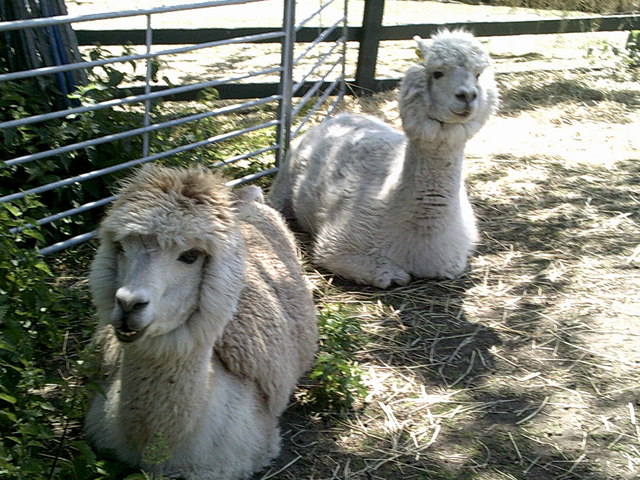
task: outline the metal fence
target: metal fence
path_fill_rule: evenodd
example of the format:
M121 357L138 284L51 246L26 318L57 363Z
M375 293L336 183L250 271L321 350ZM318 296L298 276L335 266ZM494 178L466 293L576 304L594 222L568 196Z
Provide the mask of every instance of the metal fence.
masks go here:
M140 10L111 12L78 16L61 15L53 17L0 22L0 34L9 46L10 35L38 32L59 52L63 29L78 29L92 21L143 19L146 42L139 48L131 46L99 47L64 45L62 51L77 51L76 61L55 54L53 63L19 71L0 70L0 96L4 96L0 130L3 139L4 171L0 181L0 204L35 196L45 205L35 223L50 231L51 244L39 250L46 255L91 239L102 208L115 198L109 192L113 183L132 168L151 161L173 162L198 161L209 167L228 168L252 162L247 174L239 167L230 172L238 177L228 183L236 185L252 181L275 171L290 141L314 115L329 115L344 94L347 0L321 0L301 18L294 0L281 1L281 25L266 32L245 34L231 29L223 40L200 38L194 43L173 38L170 46L155 37L154 19L163 15L189 12L195 16L213 15L218 19L224 16L224 9L237 5L262 4L261 0L221 0ZM219 90L262 79L279 86L278 91L266 96L232 101L220 98ZM196 72L180 72L177 78L161 77L181 62L180 57L196 54L197 60L185 60ZM258 61L236 73L227 67L238 54L238 50ZM299 45L296 40L300 29L315 30L316 36ZM31 94L35 104L44 104L46 112L30 109ZM172 102L183 94L194 100L187 102ZM264 44L268 50L256 51L256 44ZM63 99L57 104L47 98L56 96ZM200 69L204 62L215 72Z
M46 254L90 240L103 207L113 200L109 186L135 166L148 162L199 162L209 167L226 169L233 176L232 185L253 181L275 172L292 138L299 134L312 117L329 115L346 93L364 93L396 88L399 78L376 78L377 51L381 40L409 40L416 34L425 38L438 29L462 27L484 36L629 30L640 28L639 14L572 18L394 25L382 25L385 0L366 0L361 26L347 26L347 0L317 0L313 2L280 1L275 24L265 26L262 18L247 28L236 24L241 12L225 15L223 9L273 5L275 0L212 0L197 3L140 10L0 22L0 54L17 37L29 40L27 51L39 65L16 70L0 65L0 136L3 142L0 152L0 203L36 196L45 204L35 221L50 233L51 244L40 251ZM355 75L345 90L345 59L348 41L359 44ZM186 27L189 17L218 20ZM51 51L34 54L32 45L44 42ZM121 22L132 19L138 22L131 28L122 28ZM182 15L178 21L166 22L166 16ZM233 29L219 19L233 19ZM97 27L95 22L118 22Z

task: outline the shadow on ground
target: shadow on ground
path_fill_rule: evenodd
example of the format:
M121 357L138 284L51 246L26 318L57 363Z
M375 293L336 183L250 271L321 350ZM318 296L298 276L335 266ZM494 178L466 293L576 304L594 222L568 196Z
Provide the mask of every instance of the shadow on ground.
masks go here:
M592 320L598 315L611 315L607 302L613 295L624 296L626 274L637 272L637 267L625 261L637 245L640 212L637 195L640 173L637 160L619 163L613 170L597 165L567 165L559 158L498 156L492 166L469 177L484 239L466 277L453 281L418 280L405 287L381 291L333 280L341 299L350 294L352 303L382 303L386 316L371 320L370 342L361 354L362 363L373 369L381 386L367 404L347 418L311 417L293 407L285 417L285 453L272 471L284 470L272 478L471 480L516 479L614 480L634 478L628 462L633 462L636 433L628 415L629 405L636 404L638 379L631 358L624 366L587 341L596 328ZM509 169L533 166L538 173L523 190L503 174ZM484 187L493 189L489 200L483 194Z
M548 73L535 72L527 74L520 74L516 77L512 74L498 76L501 94L501 101L500 112L506 115L516 115L523 111L530 111L540 108L552 107L561 104L577 103L591 105L606 101L613 102L624 108L634 108L640 106L640 93L637 89L621 88L598 88L596 81L589 83L571 73ZM620 78L616 80L624 85L625 78ZM518 81L513 81L515 77Z

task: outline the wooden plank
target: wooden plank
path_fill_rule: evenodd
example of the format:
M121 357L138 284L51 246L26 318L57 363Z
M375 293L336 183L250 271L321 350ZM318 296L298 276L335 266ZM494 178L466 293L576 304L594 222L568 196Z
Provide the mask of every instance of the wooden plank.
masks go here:
M223 99L242 99L261 98L280 94L280 83L266 83L258 82L256 83L248 83L226 84L220 85L214 88L218 93L218 98ZM169 94L160 101L191 101L198 100L199 91L192 91L176 95ZM140 95L144 94L144 87L140 86L121 89L121 97L132 95ZM316 81L306 81L294 94L295 97L302 97L315 85ZM332 85L332 81L323 81L319 91L320 94ZM151 91L154 92L166 90L171 87L152 87Z
M207 42L227 40L245 36L278 32L279 28L238 28L234 29L218 28L206 28L204 29L156 29L153 33L154 44L163 45L176 45L195 44ZM91 45L97 43L104 45L123 45L128 43L134 45L145 45L145 30L111 30L107 31L91 30L76 30L78 42L82 45ZM296 42L301 43L309 43L315 40L319 33L317 28L309 27L303 27L296 33ZM326 37L325 42L335 42L340 36L342 32L338 29ZM280 43L280 37L271 39L254 41L250 43L270 43L275 44ZM350 40L355 40L360 31L360 27L350 29Z
M277 32L278 28L239 28L235 29L217 28L203 29L153 29L153 43L161 45L178 45L193 44L230 39L244 36ZM91 30L76 30L78 41L81 45L90 45L96 43L103 45L123 45L129 43L133 45L145 45L145 30L111 30L107 31ZM279 43L279 38L266 41L270 43Z
M624 31L640 29L640 15L616 15L612 16L557 19L548 19L517 21L467 22L440 24L433 23L387 26L380 26L379 40L410 40L415 34L427 37L442 27L455 28L465 28L472 31L478 36L493 36L537 34L571 33L593 31ZM191 44L230 39L242 36L276 32L276 28L243 28L233 29L212 28L208 29L154 29L154 43L168 45ZM122 45L128 43L135 45L144 45L145 30L112 30L108 31L88 30L76 30L79 45L90 45L96 43L104 45ZM317 28L303 27L297 33L297 42L307 43L315 40L318 34ZM348 41L362 41L365 37L363 27L348 27ZM326 42L334 42L341 34L337 30L327 37ZM278 38L254 43L279 43Z
M510 35L576 33L591 32L624 31L640 29L640 15L620 15L616 16L555 19L512 21L468 22L441 24L423 24L388 26L384 27L381 36L381 40L404 40L411 39L415 34L426 38L439 29L445 27L450 29L457 28L463 28L471 31L477 36L506 36Z
M378 26L378 30L373 30L372 36L364 35L365 27L348 27L348 41L372 42L375 37L379 40L410 40L416 34L426 38L441 28L465 28L471 30L478 36L499 36L510 35L543 34L640 30L640 15L611 15L613 16L519 21L468 22L441 24L423 24L388 26ZM243 28L241 29L200 29L196 30L176 29L154 30L154 44L191 44L235 38L241 36L279 31L273 28ZM348 83L347 94L394 89L398 84L398 79L375 79L373 75L377 53L377 46L370 45L360 50L359 61L360 76ZM78 44L89 45L97 42L105 45L144 44L144 30L127 30L105 31L77 30ZM278 94L278 84L261 83L224 84L217 88L221 98L231 99L256 98ZM318 36L317 28L301 28L297 34L296 42L311 42ZM185 95L166 97L167 101L195 100L197 91ZM335 41L342 32L336 31L326 39L327 43ZM308 89L307 85L298 91L296 95L301 97ZM281 41L277 38L260 43L276 43ZM366 63L366 67L360 67L360 62ZM373 22L373 13L368 21ZM373 2L384 2L384 0L373 0ZM382 13L377 9L377 16Z

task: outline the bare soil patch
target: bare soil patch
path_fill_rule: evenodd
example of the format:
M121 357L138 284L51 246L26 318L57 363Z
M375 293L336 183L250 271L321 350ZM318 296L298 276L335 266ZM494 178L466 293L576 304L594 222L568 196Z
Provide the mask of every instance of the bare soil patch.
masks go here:
M638 73L619 67L502 73L498 76L503 98L501 110L467 147L467 185L480 220L482 240L465 276L455 281L417 281L406 287L383 291L356 286L308 267L318 304L345 303L356 309L370 340L359 356L370 392L358 409L345 418L325 417L294 405L285 419L285 454L273 468L257 478L476 480L537 479L612 480L638 478L640 438L638 411L640 407L640 225L640 100ZM394 92L348 101L345 109L377 115L399 126Z
M584 35L486 39L496 63L502 95L502 109L467 147L467 185L479 219L482 238L466 275L454 281L417 281L405 287L382 291L353 285L306 265L318 304L348 304L365 326L369 343L358 353L369 393L353 412L341 418L326 412L311 412L294 403L283 420L284 452L278 461L255 479L428 480L632 480L640 476L640 148L640 90L638 71L628 70L608 46L624 44L624 32L601 36ZM399 126L395 92L346 101L345 110L373 114ZM407 42L382 46L379 76L399 76L415 59ZM424 19L411 9L407 23L447 18L444 13L433 16L428 8L446 8L441 2L388 2L424 8ZM223 67L212 62L211 70L244 71L261 56L232 56ZM464 19L460 5L452 5L455 20Z

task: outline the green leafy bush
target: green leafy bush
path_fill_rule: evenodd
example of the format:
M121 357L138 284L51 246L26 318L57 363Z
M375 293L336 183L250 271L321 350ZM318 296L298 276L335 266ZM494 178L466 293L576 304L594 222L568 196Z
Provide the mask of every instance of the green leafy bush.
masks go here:
M144 125L144 114L140 106L132 105L84 112L63 117L0 130L0 158L11 159L123 132ZM138 135L119 139L29 162L5 167L0 171L0 196L15 192L15 185L19 185L22 191L67 178L112 166L142 156L142 137ZM55 100L61 97L53 75L0 83L0 121L9 121L52 112L60 108ZM75 91L67 97L76 106L90 106L129 94L125 86L144 80L146 76L137 73L135 61L128 64L107 64L86 70L87 83L76 85ZM112 184L125 173L115 173L48 191L39 195L41 205L32 212L38 218L109 196ZM92 229L102 214L98 210L60 220L41 230L48 243ZM102 60L112 56L98 46L89 52L90 60ZM153 64L152 74L155 80L160 66L157 62ZM7 71L0 54L0 74ZM125 47L123 55L131 54L131 47Z
M320 337L319 350L315 364L309 375L310 379L315 382L309 389L305 400L317 411L329 411L343 413L353 408L356 401L364 397L367 391L362 379L362 372L355 357L356 353L364 344L366 340L359 320L353 316L343 305L325 304L319 313L318 322Z
M49 264L35 253L34 246L43 240L38 230L24 226L33 221L29 215L42 207L38 202L28 199L18 202L0 204L0 326L0 457L0 478L7 480L20 479L98 479L107 474L104 462L98 462L90 448L78 435L86 401L85 389L79 385L83 362L78 352L90 334L87 321L90 308L85 292L57 288L56 279ZM7 235L9 229L23 229Z
M144 126L144 110L139 103L68 115L62 118L0 130L0 158L10 159L119 133ZM135 135L106 142L31 162L0 168L0 195L14 193L16 184L25 190L88 172L109 167L143 157L143 135ZM275 143L275 126L231 138L212 147L199 148L167 157L160 162L170 165L200 164L206 166L220 165L228 177L235 178L268 168L274 160L264 157L247 159L225 166L227 159ZM205 141L209 138L274 117L274 105L266 105L235 114L203 119L148 133L149 155L191 143ZM54 76L0 83L0 121L9 121L50 112L61 107L51 99L60 98ZM78 86L68 97L77 106L90 106L131 94L128 87L145 81L146 77L138 72L139 65L133 62L106 64L86 70L87 82ZM39 199L42 206L32 212L35 219L110 196L113 184L130 171L126 169L100 177L76 183L40 194ZM201 91L197 102L178 102L152 103L150 113L151 123L155 124L197 113L207 112L221 106L216 89ZM97 226L102 210L92 210L69 218L60 219L42 229L47 244L91 230ZM95 47L88 54L90 60L104 60L114 56L103 48ZM152 82L158 82L162 64L156 60L152 65ZM2 60L2 48L0 44L0 74L8 71ZM125 47L122 56L132 54L131 47ZM171 84L164 76L161 81Z
M208 168L218 167L226 178L240 178L272 167L274 162L274 154L270 151L251 157L228 163L231 159L276 143L276 127L273 126L252 131L203 147L185 151L163 159L162 163L166 165L201 165ZM272 120L276 115L276 104L266 104L249 108L228 114L200 119L154 132L151 144L152 152L160 152L168 146L176 147L199 142L205 142L211 138ZM212 111L224 106L225 101L220 99L217 89L210 88L200 91L196 102L164 102L158 105L154 113L154 122L159 122ZM266 187L270 183L260 180L257 184Z

